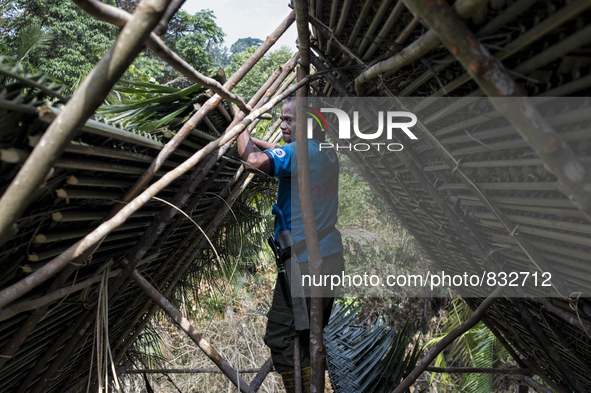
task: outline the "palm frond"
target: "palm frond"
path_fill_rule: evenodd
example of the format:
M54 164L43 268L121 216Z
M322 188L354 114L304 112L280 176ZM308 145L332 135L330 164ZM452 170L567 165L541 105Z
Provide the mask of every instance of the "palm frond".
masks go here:
M25 61L29 54L34 51L40 52L49 48L49 44L54 38L54 36L42 30L40 25L35 22L25 26L20 36L19 45L18 45L15 58L16 62L21 62Z
M401 329L392 328L388 329L380 317L373 321L365 320L357 322L362 312L361 307L355 307L355 303L345 306L339 303L335 303L329 324L324 331L324 340L329 371L334 390L339 393L353 392L374 393L381 393L390 391L414 368L420 353L420 346L418 342L411 343L412 339L407 332L408 320Z

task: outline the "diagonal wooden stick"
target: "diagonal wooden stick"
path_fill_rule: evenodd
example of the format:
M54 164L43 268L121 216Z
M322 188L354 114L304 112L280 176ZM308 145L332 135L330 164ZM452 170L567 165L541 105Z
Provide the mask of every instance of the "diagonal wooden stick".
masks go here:
M431 362L433 362L437 356L441 352L461 335L479 322L486 311L498 297L500 297L504 287L497 287L478 307L467 320L448 334L440 341L433 348L417 365L413 371L393 390L393 393L402 393L406 391L427 368Z
M257 374L251 382L251 388L256 392L259 388L268 374L270 373L273 368L273 364L272 357L269 357L267 360L259 370Z
M240 377L238 373L196 330L186 318L160 293L135 269L131 276L136 283L145 291L147 295L153 299L159 307L163 309L197 345L243 393L254 393L254 390Z

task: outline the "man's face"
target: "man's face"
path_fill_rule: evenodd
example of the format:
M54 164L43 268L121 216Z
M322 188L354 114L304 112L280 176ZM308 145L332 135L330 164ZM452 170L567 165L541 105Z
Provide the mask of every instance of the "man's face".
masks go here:
M287 143L292 143L292 126L296 127L295 126L295 122L292 116L292 105L293 99L283 105L281 111L280 119L282 120L280 127L282 131L283 136L283 140Z

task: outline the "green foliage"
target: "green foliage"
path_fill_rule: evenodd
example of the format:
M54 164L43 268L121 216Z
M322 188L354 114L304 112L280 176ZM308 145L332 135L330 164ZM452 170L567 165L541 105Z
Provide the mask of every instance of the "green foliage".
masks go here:
M23 0L15 0L12 4L12 10L9 14L6 23L6 33L2 38L3 43L11 50L9 54L16 60L26 58L29 72L41 71L49 74L70 85L75 83L81 75L86 75L109 47L113 42L117 32L117 28L88 15L81 10L70 1L48 0L27 1ZM37 46L38 50L26 50ZM114 6L114 1L106 1Z
M225 34L215 22L215 17L212 10L202 10L192 15L181 9L174 17L169 24L169 29L163 39L168 46L176 52L184 59L195 68L203 72L209 73L214 65L212 58L207 52L206 48L221 43ZM163 76L156 79L162 82L173 79L177 75L175 71L167 69Z
M51 42L54 38L54 36L46 32L42 31L41 26L37 23L33 23L23 27L23 33L20 38L18 47L16 48L15 61L23 63L26 62L28 56L32 53L37 52L46 55Z
M257 91L268 79L278 67L286 62L291 58L292 54L291 50L286 47L282 47L274 51L268 53L262 58L258 62L252 69L232 91L246 100L251 98ZM254 46L249 48L241 53L237 54L232 57L230 66L226 70L226 74L229 76L236 72L258 47Z
M339 208L338 227L343 237L344 254L347 262L346 267L346 273L350 275L361 274L376 275L383 278L395 272L399 274L423 274L425 262L411 240L411 236L407 232L396 220L380 197L356 171L356 167L345 155L340 154L341 173L339 179ZM368 289L364 296L380 297L407 296L400 287L373 287Z
M207 52L212 59L213 63L223 68L225 68L230 65L231 53L229 49L225 46L221 44L216 45L212 45L207 48Z
M118 33L118 28L95 18L87 14L70 1L50 0L14 0L6 3L0 2L0 30L3 34L0 40L0 55L10 56L14 61L25 60L27 72L44 72L60 80L69 86L76 87L114 42ZM171 21L168 32L163 38L170 47L197 69L208 73L214 63L204 48L222 42L224 34L216 24L212 11L204 10L191 15L181 9ZM126 77L143 81L148 81L153 78L162 83L166 82L178 77L178 73L149 51L145 50L134 62ZM116 4L129 11L134 10L137 0L120 0ZM116 5L114 0L104 0L111 5Z
M245 38L241 38L231 45L230 52L234 55L241 53L248 49L252 47L256 47L260 46L263 42L263 40L257 38L247 37Z
M123 79L119 81L126 86L117 85L113 88L113 92L108 99L109 104L100 106L96 113L101 115L125 128L143 131L158 135L163 129L171 129L187 120L188 116L194 111L194 104L205 99L204 93L205 89L198 85L193 85L184 89L179 89L155 83L132 81Z
M437 357L433 365L437 367L478 367L493 368L509 360L509 354L492 333L483 323L480 322L463 334L451 345ZM489 374L467 374L458 382L452 382L452 377L447 374L441 374L439 389L441 389L443 384L450 384L452 391L457 391L457 385L463 392L476 393L487 393L495 390L496 380L502 377ZM433 338L424 345L428 348L435 345L446 335L470 317L472 311L461 298L455 297L450 304L449 316L444 322L445 330ZM430 383L434 380L435 374L431 374Z

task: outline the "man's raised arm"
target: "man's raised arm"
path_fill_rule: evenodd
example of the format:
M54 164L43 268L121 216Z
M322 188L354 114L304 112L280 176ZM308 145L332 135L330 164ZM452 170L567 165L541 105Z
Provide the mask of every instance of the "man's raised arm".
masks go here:
M270 159L262 150L272 149L280 146L274 143L262 141L250 136L248 130L243 131L238 138L238 153L243 161L250 165L245 168L250 171L254 171L253 167L267 174L272 176Z

